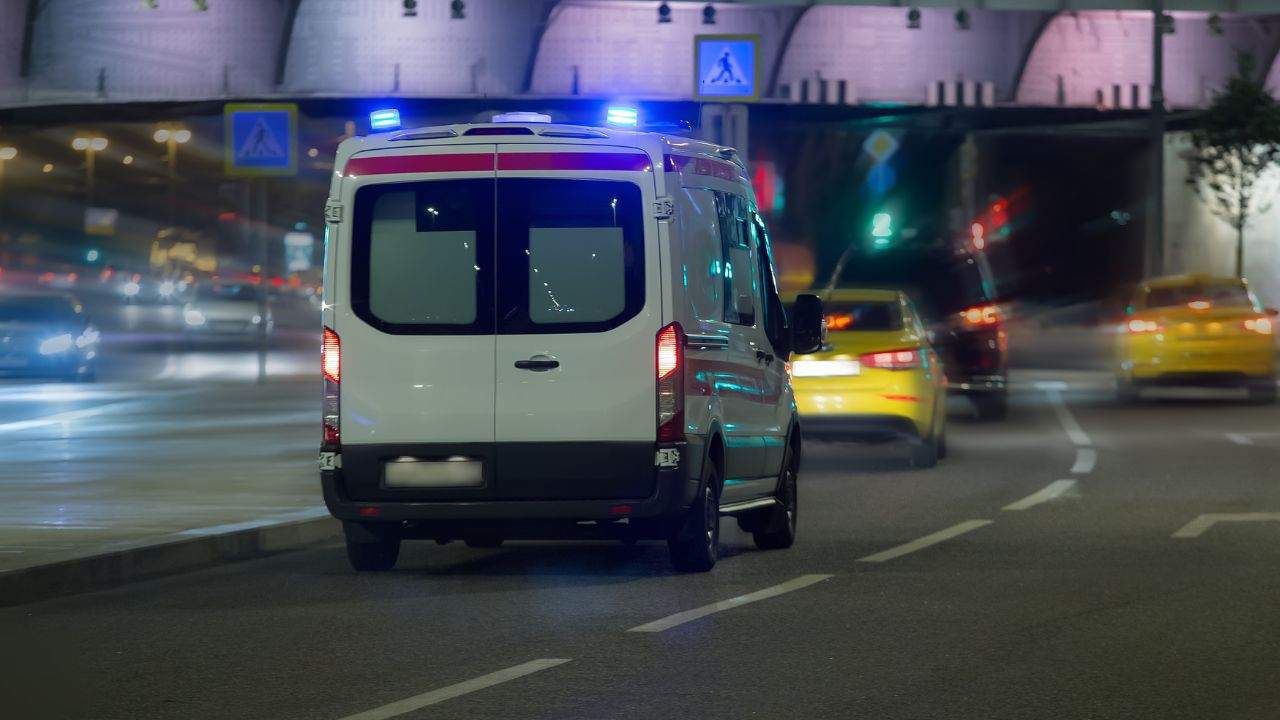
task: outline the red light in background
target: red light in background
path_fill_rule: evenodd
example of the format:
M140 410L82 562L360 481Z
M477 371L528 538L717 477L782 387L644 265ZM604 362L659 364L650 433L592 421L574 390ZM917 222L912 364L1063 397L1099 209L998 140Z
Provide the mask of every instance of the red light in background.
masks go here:
M217 220L221 222L235 222L238 218L237 212L232 211L225 211L218 214Z
M853 318L852 314L846 313L825 314L826 328L831 331L837 331L849 329L853 324Z
M380 517L380 507L361 507L358 511L359 516L364 517Z
M282 287L284 283L283 277L277 276L273 276L270 280L272 286L278 288Z

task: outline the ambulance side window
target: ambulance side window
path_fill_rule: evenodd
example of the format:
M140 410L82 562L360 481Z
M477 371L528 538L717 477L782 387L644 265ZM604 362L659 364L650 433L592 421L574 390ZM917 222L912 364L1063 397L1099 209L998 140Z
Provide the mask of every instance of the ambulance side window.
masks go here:
M716 192L717 218L720 231L723 260L724 321L732 324L753 325L757 302L753 299L759 294L754 280L756 269L752 258L745 203L740 197L726 193Z

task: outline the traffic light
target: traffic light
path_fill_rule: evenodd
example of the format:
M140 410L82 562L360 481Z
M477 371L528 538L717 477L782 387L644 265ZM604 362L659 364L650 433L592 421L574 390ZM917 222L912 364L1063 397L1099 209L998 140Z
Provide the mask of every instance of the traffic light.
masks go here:
M891 243L891 239L894 233L891 214L887 212L879 212L873 215L870 233L872 240L872 249L883 249L888 247Z

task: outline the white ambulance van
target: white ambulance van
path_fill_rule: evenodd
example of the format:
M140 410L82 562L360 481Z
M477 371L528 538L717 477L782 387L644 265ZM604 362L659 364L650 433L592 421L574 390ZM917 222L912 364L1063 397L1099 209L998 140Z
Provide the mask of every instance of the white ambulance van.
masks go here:
M321 476L327 508L344 524L349 560L357 570L387 570L395 564L402 539L421 538L493 547L508 539L586 536L667 540L672 562L681 570L706 571L716 563L720 516L733 515L761 548L786 548L795 539L801 434L786 367L789 355L817 350L822 342L822 305L815 296L801 297L788 319L776 287L769 241L744 166L732 149L672 135L558 124L524 113L487 123L410 129L348 139L339 146L326 212L322 363L324 386Z

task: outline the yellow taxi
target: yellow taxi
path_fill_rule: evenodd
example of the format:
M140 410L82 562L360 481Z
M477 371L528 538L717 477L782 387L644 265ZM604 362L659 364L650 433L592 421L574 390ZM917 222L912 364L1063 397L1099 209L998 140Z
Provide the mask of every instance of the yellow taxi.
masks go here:
M905 438L912 444L911 462L918 467L932 467L945 453L946 377L917 313L905 293L895 290L835 289L823 297L828 343L819 353L794 356L789 367L802 427L806 436L835 439L876 440Z
M1264 309L1244 279L1196 274L1155 278L1140 284L1126 309L1124 321L1118 332L1119 369L1117 379L1118 398L1123 401L1135 401L1143 387L1162 385L1201 385L1245 387L1252 401L1268 403L1276 401L1276 351L1273 331L1275 311Z

